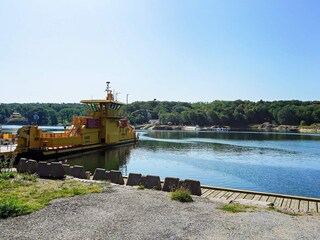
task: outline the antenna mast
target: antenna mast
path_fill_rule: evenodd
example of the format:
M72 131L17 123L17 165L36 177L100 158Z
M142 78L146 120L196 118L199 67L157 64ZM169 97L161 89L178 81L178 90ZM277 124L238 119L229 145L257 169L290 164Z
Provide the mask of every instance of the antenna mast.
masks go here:
M105 90L107 94L107 100L113 100L113 96L112 91L110 87L110 82L109 81L105 83L107 84L106 89L107 90Z

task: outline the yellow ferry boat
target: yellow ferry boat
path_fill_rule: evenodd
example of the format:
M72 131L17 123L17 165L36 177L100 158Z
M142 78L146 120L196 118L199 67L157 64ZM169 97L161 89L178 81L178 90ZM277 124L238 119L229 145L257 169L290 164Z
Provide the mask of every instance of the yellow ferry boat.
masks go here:
M90 111L90 116L77 116L73 117L73 121L71 126L65 129L64 133L43 133L41 129L36 125L28 126L24 126L19 129L17 133L18 137L17 144L15 151L19 157L26 157L41 160L81 152L112 147L120 145L129 144L136 142L138 138L134 128L128 124L128 120L122 117L120 109L126 104L116 101L109 86L110 82L107 82L106 95L106 99L100 100L82 100L81 103L84 103Z

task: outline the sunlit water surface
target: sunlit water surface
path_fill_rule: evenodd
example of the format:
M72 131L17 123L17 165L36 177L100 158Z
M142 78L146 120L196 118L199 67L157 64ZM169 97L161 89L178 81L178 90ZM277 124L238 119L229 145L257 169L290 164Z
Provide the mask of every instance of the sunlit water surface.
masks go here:
M201 184L233 188L315 197L320 197L320 134L294 134L255 132L184 132L162 131L149 131L140 133L140 140L136 146L123 147L79 156L74 158L70 157L61 159L72 165L76 164L85 166L87 170L93 171L97 167L108 169L120 169L124 175L131 173L139 173L153 175L158 175L163 179L168 176L200 180Z

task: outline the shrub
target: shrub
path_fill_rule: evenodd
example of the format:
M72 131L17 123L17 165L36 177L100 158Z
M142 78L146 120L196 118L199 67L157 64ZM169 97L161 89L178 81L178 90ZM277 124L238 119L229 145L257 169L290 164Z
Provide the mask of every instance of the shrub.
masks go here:
M15 178L16 174L17 173L11 172L4 172L0 173L0 179L4 179L7 180L13 178Z
M3 172L3 170L7 172L9 171L10 172L13 167L13 163L14 163L16 157L16 153L12 153L12 154L4 156L3 158L0 158L0 172Z
M36 182L38 177L36 174L19 174L22 176L22 180L34 182Z
M32 210L30 206L22 204L22 203L15 199L2 199L4 200L0 200L0 218L4 218L17 216L26 214L31 212Z
M140 190L144 190L145 188L146 187L142 184L139 184L137 189Z
M176 191L170 193L170 199L173 200L179 201L182 202L191 202L193 201L190 191L183 189L179 189L175 190Z

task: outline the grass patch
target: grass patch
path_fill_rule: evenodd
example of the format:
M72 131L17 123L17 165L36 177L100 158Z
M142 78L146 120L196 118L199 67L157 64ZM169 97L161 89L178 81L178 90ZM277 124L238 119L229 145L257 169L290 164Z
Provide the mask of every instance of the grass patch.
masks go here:
M246 206L241 204L235 203L236 204L231 204L223 205L217 208L228 212L230 212L235 213L251 211L251 212L255 210L257 208L250 206Z
M1 172L0 175L0 179L7 180L12 178L16 178L15 177L17 174L14 172Z
M39 177L35 174L22 174L20 175L23 181L27 181L36 182L38 178Z
M17 216L26 214L32 212L33 208L31 205L22 203L16 199L2 199L4 200L0 200L0 218L4 218Z
M183 189L178 189L170 193L170 199L173 200L179 201L182 202L191 202L193 201L190 191Z
M139 190L144 190L145 188L146 187L142 184L139 184L137 188Z
M293 212L282 210L272 207L271 207L267 209L273 211L284 214L291 216L303 216L303 214L301 214Z
M103 187L98 184L88 183L71 180L64 181L58 180L52 180L38 179L35 175L19 174L15 174L14 178L0 178L0 207L1 205L0 214L0 218L12 217L25 214L44 208L52 200L58 198L71 197L79 195L83 195L89 193L103 192Z

